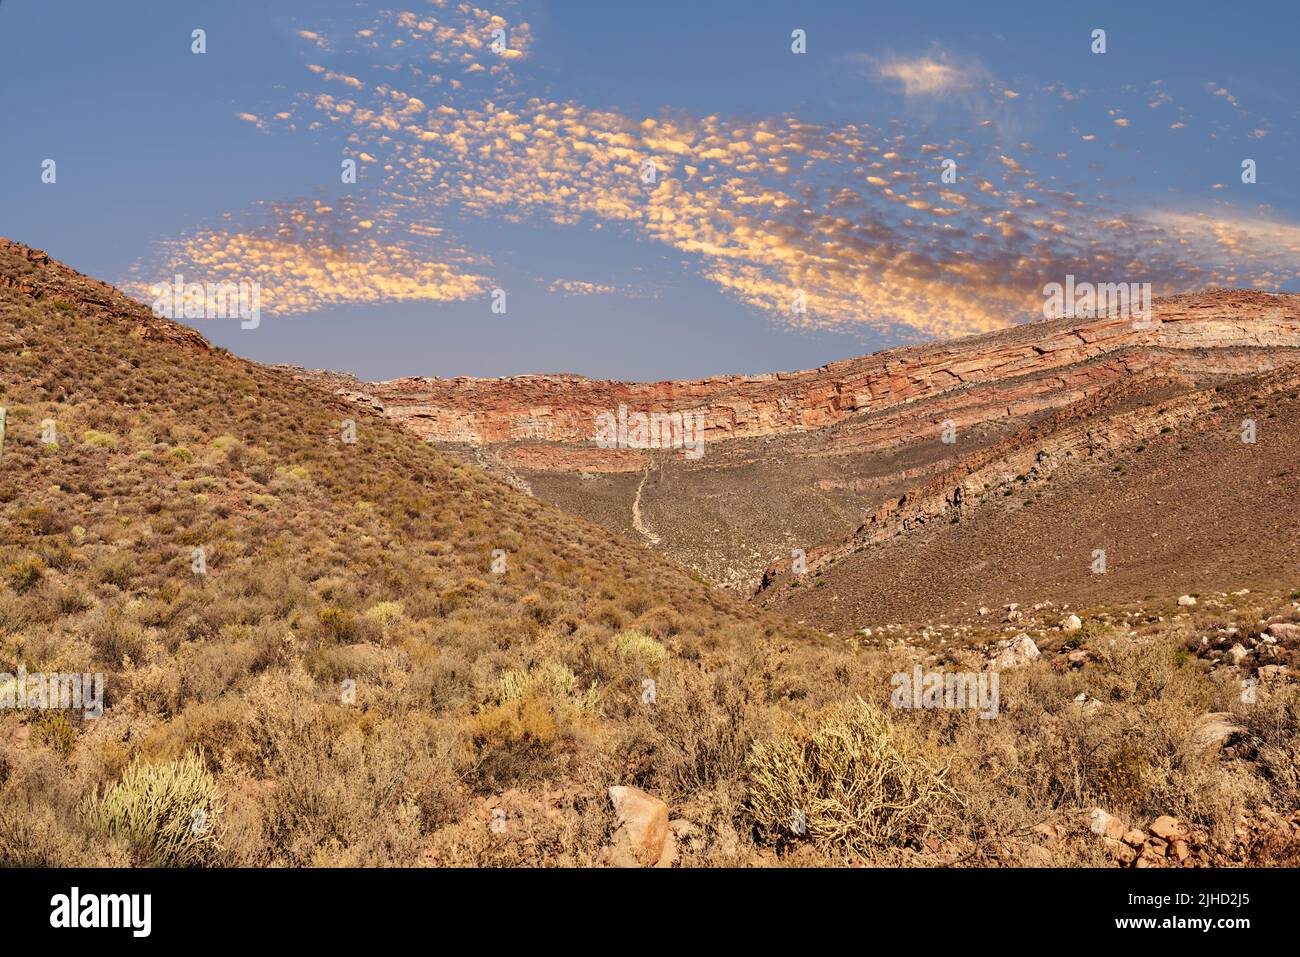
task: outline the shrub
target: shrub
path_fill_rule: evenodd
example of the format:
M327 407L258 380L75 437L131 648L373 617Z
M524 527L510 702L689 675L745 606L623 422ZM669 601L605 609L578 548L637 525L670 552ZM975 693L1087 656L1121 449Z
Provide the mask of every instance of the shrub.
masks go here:
M1110 635L1110 628L1106 623L1098 619L1090 618L1084 621L1081 627L1070 635L1064 642L1065 647L1072 649L1077 649Z
M73 752L77 738L77 728L65 711L45 711L32 724L32 735L40 742L66 758Z
M1278 806L1295 807L1300 805L1300 690L1291 685L1261 696L1258 704L1245 710L1245 722L1252 741L1257 746L1262 776L1270 788Z
M71 615L86 611L94 606L94 599L89 595L73 587L58 589L54 599L56 607L60 615Z
M872 849L919 841L930 832L954 821L961 802L948 781L949 766L929 761L896 732L883 712L860 700L828 709L812 727L799 725L792 732L755 744L746 763L750 781L749 808L756 823L770 834L808 838L818 843L865 853Z
M147 636L141 628L125 616L119 608L113 608L99 616L87 629L87 636L99 659L115 667L123 667L129 662L140 663L145 656L147 645Z
M113 449L117 447L117 438L110 434L91 429L83 433L82 440L84 443L96 448Z
M391 601L384 601L376 604L365 612L365 617L380 629L385 634L404 619L404 608L401 602Z
M144 865L170 867L200 865L211 861L217 850L216 822L221 810L213 777L207 770L200 753L191 752L178 760L157 764L146 764L136 759L102 797L96 792L86 809L92 820L112 835L123 838L130 846L137 862Z
M96 562L93 571L95 579L104 584L110 584L122 589L129 588L134 574L134 563L129 553L123 552L105 556Z
M584 691L579 689L577 676L566 665L549 659L537 668L529 670L509 670L501 676L497 701L503 703L518 701L531 693L535 693L555 702L563 702L583 711L596 711L599 699L599 687L597 681Z
M51 509L43 506L32 507L24 510L20 513L20 527L37 535L51 535L64 530L63 517Z
M306 481L310 478L310 473L304 466L298 465L276 467L275 472L276 477L297 481Z
M352 613L343 608L326 608L318 612L318 622L321 636L326 640L339 643L354 643L360 639L360 632L357 626L356 620Z
M466 720L467 750L474 776L483 790L492 790L519 781L546 776L550 769L553 746L557 741L558 729L554 714L541 697L527 692L521 697L484 708Z
M621 632L615 640L619 656L631 659L650 668L657 668L668 660L669 652L663 645L643 632L635 630Z
M37 558L28 558L8 565L4 570L4 576L10 587L17 593L23 593L33 588L43 580L45 571L45 564Z
M718 673L710 674L695 669L675 677L681 692L666 695L650 712L652 721L663 742L656 750L653 764L657 785L680 795L716 787L719 782L740 779L752 741L751 729L757 712L741 669L733 665Z

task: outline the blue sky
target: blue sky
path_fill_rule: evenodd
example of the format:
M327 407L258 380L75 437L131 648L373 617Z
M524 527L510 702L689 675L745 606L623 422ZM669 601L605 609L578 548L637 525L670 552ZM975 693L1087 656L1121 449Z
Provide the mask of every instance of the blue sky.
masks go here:
M998 4L512 2L496 4L138 0L129 4L0 2L0 88L6 120L0 144L0 231L148 300L150 284L182 273L189 281L256 280L264 318L255 330L227 318L191 322L210 339L252 359L348 370L367 378L564 371L609 378L663 379L808 367L901 343L973 333L1033 317L1044 284L1063 280L1150 281L1162 293L1222 284L1300 290L1300 189L1294 176L1300 83L1294 3ZM357 183L340 182L340 162L357 160ZM193 29L206 31L207 53L191 52ZM1257 182L1242 183L1241 162L1256 160ZM805 30L807 53L792 53L792 30ZM56 183L41 182L43 160L57 161ZM492 290L506 291L506 313L491 312ZM1091 52L1095 28L1106 30L1106 53ZM955 182L942 181L942 160L954 160Z

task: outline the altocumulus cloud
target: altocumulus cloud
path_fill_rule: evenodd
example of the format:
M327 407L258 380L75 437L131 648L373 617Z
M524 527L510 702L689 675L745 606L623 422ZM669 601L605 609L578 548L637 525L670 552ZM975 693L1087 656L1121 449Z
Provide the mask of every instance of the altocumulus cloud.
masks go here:
M961 335L1001 327L1038 311L1044 284L1071 274L1094 281L1144 281L1164 294L1217 284L1270 286L1294 267L1293 226L1202 210L1136 214L1118 211L1036 164L1064 161L1038 158L1031 142L1004 144L999 122L978 120L965 138L937 138L903 116L884 124L821 125L788 115L753 120L683 113L641 116L541 96L524 73L534 41L531 26L511 16L448 3L430 15L387 13L346 29L306 29L304 88L285 103L246 116L260 128L295 136L338 129L366 170L368 207L381 211L372 223L354 211L345 230L307 228L323 213L291 204L271 204L266 225L205 231L162 247L177 262L209 267L250 265L271 289L267 307L300 310L318 304L391 298L456 298L478 294L485 282L474 258L449 246L435 255L420 250L417 224L482 216L505 222L538 219L580 229L611 226L678 251L705 279L781 324L801 328L873 327L903 338ZM974 61L936 49L922 57L874 60L877 81L895 84L907 98L935 99L951 93L1011 111L1023 100ZM943 159L956 161L961 175L955 184L941 179ZM311 60L323 47L334 51L330 69ZM556 292L598 291L555 283Z
M259 282L262 309L276 315L293 315L332 305L410 301L452 301L473 298L488 288L488 279L474 269L486 262L443 241L438 229L406 229L389 210L364 216L353 199L330 201L307 199L263 204L237 222L230 216L224 225L199 229L186 236L160 243L148 265L137 264L124 288L145 301L154 282L170 282L174 274L199 282Z

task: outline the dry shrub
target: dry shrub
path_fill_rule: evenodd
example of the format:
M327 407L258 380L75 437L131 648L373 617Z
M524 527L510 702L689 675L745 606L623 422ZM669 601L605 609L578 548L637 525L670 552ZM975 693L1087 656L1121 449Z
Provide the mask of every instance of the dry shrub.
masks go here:
M38 585L44 579L46 567L44 562L38 558L31 557L11 564L5 567L3 571L3 577L5 581L14 592L21 594L30 590Z
M984 733L1001 737L1014 730L1002 776L1006 781L989 796L997 802L998 819L1009 820L1016 804L1024 808L1022 819L1040 819L1057 813L1099 806L1129 822L1169 813L1214 828L1226 827L1249 799L1241 781L1224 769L1213 752L1193 745L1193 732L1212 698L1212 687L1199 670L1177 657L1175 642L1157 641L1136 644L1121 642L1094 649L1099 661L1080 672L1057 675L1044 668L1025 669L1025 674L1008 675L1002 689L1002 716ZM972 744L964 739L960 748L969 750ZM1088 700L1073 700L1082 691Z
M642 632L635 630L629 630L620 633L615 639L618 655L626 659L645 670L654 671L661 667L670 657L669 651L659 642Z
M555 716L545 700L538 694L528 693L523 696L484 708L467 720L465 728L472 767L478 780L487 789L544 774L551 764L552 746L557 738L557 725Z
M115 668L123 667L129 663L142 664L148 648L148 635L119 609L114 607L97 616L87 629L87 636L99 660Z
M267 862L286 866L415 864L426 831L450 818L459 808L460 790L453 771L457 739L433 718L412 715L372 725L352 709L318 702L310 679L298 670L262 676L249 696L256 717L251 732L257 776L276 782L267 795L260 825Z
M140 747L141 753L153 760L171 760L196 749L201 750L213 768L219 772L231 766L251 766L257 763L256 743L254 739L255 716L247 703L233 697L226 697L212 702L192 704L171 720L158 723L146 736Z
M755 744L746 763L750 782L749 809L756 823L769 834L785 838L806 837L820 844L848 849L865 854L875 849L918 844L926 835L956 823L961 800L948 781L949 766L928 758L919 747L899 734L884 712L858 700L826 709L812 725L800 724L789 732Z
M1293 809L1300 806L1300 688L1290 686L1261 692L1255 705L1245 709L1244 714L1246 726L1257 752L1262 774L1278 807Z
M671 793L686 794L712 788L719 782L739 777L752 743L752 732L757 710L735 667L711 676L693 669L680 674L680 686L668 688L651 711L651 720L662 741L654 756L655 780Z
M670 608L661 605L649 609L636 620L635 627L655 638L662 639L673 637L682 630L682 618L677 612Z
M77 727L64 711L44 711L32 724L32 736L40 743L66 758L72 754L77 742Z
M599 719L603 712L604 686L600 680L583 681L564 663L553 657L543 657L529 668L508 668L495 679L480 678L476 685L489 689L472 715L461 721L469 777L480 791L545 777L558 770L561 757L566 761L585 743L603 735L605 726Z
M401 602L391 601L382 601L369 608L364 616L377 627L386 639L391 631L404 619L404 607Z

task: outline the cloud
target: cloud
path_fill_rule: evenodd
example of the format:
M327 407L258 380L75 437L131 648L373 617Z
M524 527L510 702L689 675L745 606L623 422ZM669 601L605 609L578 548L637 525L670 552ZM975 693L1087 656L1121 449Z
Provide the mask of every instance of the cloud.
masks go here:
M677 112L646 116L521 91L532 31L494 14L464 6L439 10L445 21L391 13L338 36L333 69L309 69L291 105L257 111L274 130L336 130L365 168L366 214L358 206L326 229L314 225L342 214L299 205L265 207L269 223L202 232L169 251L198 269L250 262L284 308L299 311L334 302L471 297L484 289L483 264L420 225L481 218L500 223L540 221L583 230L611 229L676 252L686 267L780 325L801 329L877 329L899 338L945 337L1000 328L1040 311L1043 285L1073 275L1095 282L1150 281L1158 293L1186 291L1212 284L1273 285L1285 270L1286 229L1260 220L1247 229L1227 214L1194 222L1165 215L1133 216L1109 207L1101 197L1065 188L1058 174L1069 153L1038 151L1021 136L1009 140L983 110L1017 108L977 61L934 49L927 56L873 61L876 76L919 102L957 102L976 114L975 128L944 139L906 115L878 127L866 122L823 125L789 115L755 119ZM520 45L518 59L492 54L489 39L500 23ZM568 295L614 292L596 283L560 279L550 291ZM943 160L956 162L957 182L941 180Z
M896 82L901 85L903 94L908 97L941 97L973 89L986 78L986 73L978 64L970 63L961 67L953 62L950 55L940 51L936 54L912 58L890 57L876 63L876 73L882 79Z
M579 280L557 279L547 285L548 292L559 294L570 297L596 295L607 295L619 292L618 287L612 285Z
M148 290L156 283L169 283L177 273L188 282L210 283L251 281L259 284L261 308L269 314L287 316L342 304L414 301L457 301L485 294L488 279L472 269L479 260L440 241L438 230L425 230L423 235L395 236L390 213L366 218L354 202L346 200L331 204L317 198L259 205L243 222L196 230L187 236L161 243L148 265L134 266L125 291L145 301L153 300Z

